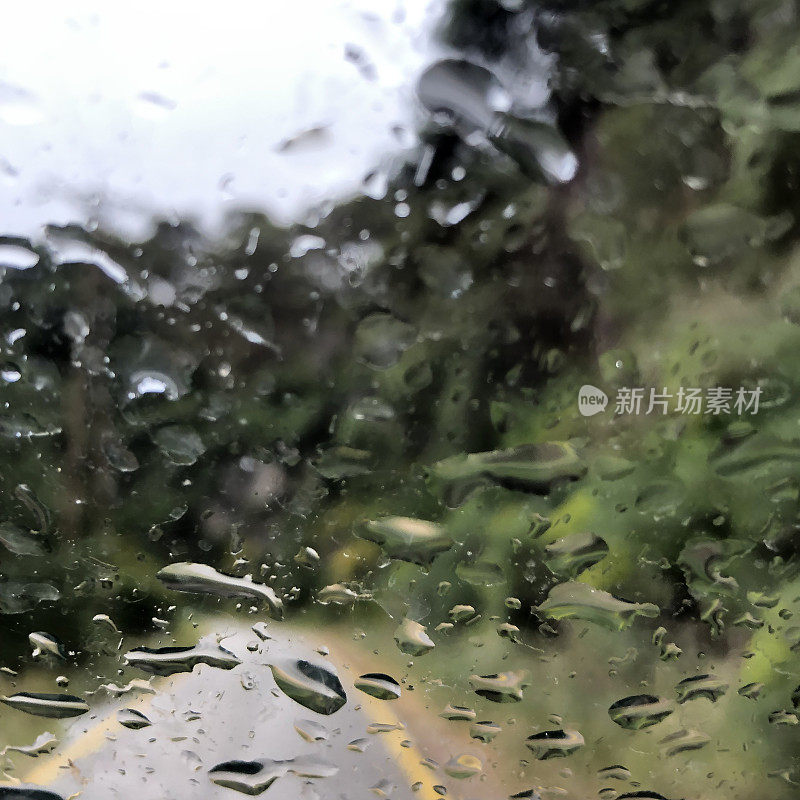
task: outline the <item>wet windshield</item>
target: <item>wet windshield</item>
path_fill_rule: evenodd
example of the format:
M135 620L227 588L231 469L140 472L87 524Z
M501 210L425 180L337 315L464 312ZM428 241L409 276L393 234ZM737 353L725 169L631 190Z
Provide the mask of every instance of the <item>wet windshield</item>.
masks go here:
M281 8L236 2L208 12L186 2L128 10L86 0L67 8L17 7L0 68L0 800L207 798L457 800L519 799L790 800L798 795L800 442L800 261L797 256L800 107L800 11L792 0L657 2L650 0L306 0Z

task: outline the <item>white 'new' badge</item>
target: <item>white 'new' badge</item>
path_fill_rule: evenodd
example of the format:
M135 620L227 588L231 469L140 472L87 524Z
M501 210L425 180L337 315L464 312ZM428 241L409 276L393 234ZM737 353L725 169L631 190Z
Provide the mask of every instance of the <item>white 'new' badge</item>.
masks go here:
M602 390L592 385L586 384L580 388L578 396L578 405L580 413L585 417L589 417L605 410L608 403L608 397Z

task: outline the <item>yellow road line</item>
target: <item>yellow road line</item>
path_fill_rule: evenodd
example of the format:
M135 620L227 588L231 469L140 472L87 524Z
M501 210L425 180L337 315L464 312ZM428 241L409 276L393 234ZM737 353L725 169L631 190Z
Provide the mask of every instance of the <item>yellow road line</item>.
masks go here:
M400 744L405 738L402 731L374 735L383 737L382 741L390 755L407 778L410 786L416 783L422 784L415 795L422 800L441 800L441 796L432 789L430 770L422 764L423 756L413 742L407 746ZM374 723L386 723L394 725L403 724L384 701L369 698L366 702L360 702L363 713Z
M421 800L441 800L441 795L432 789L431 770L422 764L424 757L412 739L407 747L400 743L406 739L402 731L383 734L375 734L382 737L387 750L400 769L406 776L410 786L418 783L422 785L414 795ZM402 724L389 703L364 694L363 699L359 698L361 707L365 715L374 723ZM334 651L341 656L339 660L348 662L348 671L357 674L370 671L364 663L360 663L359 654L349 641L343 640L330 649L333 655ZM404 702L402 700L392 702Z
M63 770L67 769L76 761L91 755L99 751L104 743L109 743L106 734L119 731L119 724L116 718L118 709L116 709L99 721L80 736L62 751L55 753L50 757L36 765L25 777L25 782L42 785L47 785L55 781L61 774ZM146 696L141 705L146 708L155 696L151 694ZM189 675L179 676L186 679ZM174 680L173 685L178 682Z

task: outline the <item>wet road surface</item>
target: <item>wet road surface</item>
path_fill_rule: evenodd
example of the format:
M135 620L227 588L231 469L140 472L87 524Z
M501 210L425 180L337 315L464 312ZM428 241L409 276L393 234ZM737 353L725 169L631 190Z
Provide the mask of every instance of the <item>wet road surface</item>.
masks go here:
M331 648L330 656L318 653L310 635L292 636L281 625L270 629L271 639L261 641L248 627L226 627L220 644L243 662L229 671L200 663L192 672L154 678L149 682L156 693L133 691L118 698L90 703L92 710L69 725L52 754L37 757L26 771L17 759L23 784L46 788L68 798L79 793L86 800L121 798L128 800L186 800L197 797L230 800L241 795L236 790L214 784L208 771L222 762L297 759L300 766L285 770L262 792L268 800L329 800L390 797L396 800L434 800L442 795L433 786L453 782L422 763L435 728L415 731L408 720L425 719L409 707L411 691L394 701L378 700L353 687L353 680L370 668L356 662L346 646ZM347 694L347 703L332 715L319 714L292 699L278 688L268 664L286 657L333 665ZM125 707L145 716L153 724L136 730L122 726L117 713ZM470 791L466 783L446 795L450 798L473 798L481 792ZM211 634L202 640L215 645L220 636ZM336 772L322 777L306 777L321 773Z

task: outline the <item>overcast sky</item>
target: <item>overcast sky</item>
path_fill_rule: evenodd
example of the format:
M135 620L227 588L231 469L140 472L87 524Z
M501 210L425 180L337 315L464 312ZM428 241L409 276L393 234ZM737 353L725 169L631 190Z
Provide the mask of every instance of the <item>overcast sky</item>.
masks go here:
M309 0L208 3L186 0L123 4L99 0L16 3L7 9L0 66L0 233L39 237L42 224L100 220L134 236L143 236L153 213L197 217L211 229L224 211L241 205L264 209L280 222L295 219L314 203L359 191L364 176L391 155L413 144L417 120L413 89L417 75L436 53L430 29L443 8L443 0Z

